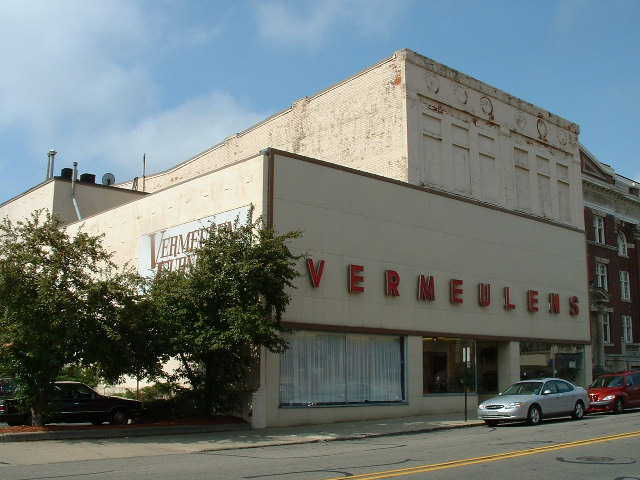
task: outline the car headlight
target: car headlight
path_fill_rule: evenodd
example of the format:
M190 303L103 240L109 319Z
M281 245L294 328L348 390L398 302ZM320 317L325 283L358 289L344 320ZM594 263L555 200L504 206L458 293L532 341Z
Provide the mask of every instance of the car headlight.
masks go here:
M608 395L604 397L603 400L613 400L615 397L615 395Z
M520 407L522 404L519 402L512 402L505 405L506 410L507 409L514 409Z

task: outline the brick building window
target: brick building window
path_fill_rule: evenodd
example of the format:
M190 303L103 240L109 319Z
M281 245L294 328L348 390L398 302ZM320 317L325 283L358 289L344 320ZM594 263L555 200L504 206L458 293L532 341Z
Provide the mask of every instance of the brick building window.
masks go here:
M603 217L596 215L593 216L594 238L595 242L598 243L605 244L606 242L605 238L604 219Z
M632 320L632 316L622 315L623 331L624 341L627 345L633 343Z
M628 255L628 248L627 241L625 236L621 231L618 235L618 255L620 256L627 257Z
M608 291L608 281L607 266L602 263L596 263L596 287L601 288Z
M611 344L611 337L610 318L609 313L600 313L601 327L601 336L603 344Z
M630 290L629 273L626 271L620 271L619 273L620 277L621 299L629 301L631 298Z

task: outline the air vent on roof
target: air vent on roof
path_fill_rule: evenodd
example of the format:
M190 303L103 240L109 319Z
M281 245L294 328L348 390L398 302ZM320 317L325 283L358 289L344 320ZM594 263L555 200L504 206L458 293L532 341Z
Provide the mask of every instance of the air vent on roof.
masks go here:
M80 175L80 180L81 182L90 183L95 183L95 174L85 173L84 173Z
M61 178L68 180L72 180L73 170L72 168L64 168L62 169L61 170Z

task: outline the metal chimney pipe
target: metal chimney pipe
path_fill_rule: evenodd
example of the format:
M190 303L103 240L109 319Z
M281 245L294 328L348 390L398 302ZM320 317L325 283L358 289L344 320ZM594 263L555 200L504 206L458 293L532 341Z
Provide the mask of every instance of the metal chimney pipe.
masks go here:
M75 184L77 181L77 162L73 162L73 172L71 182L71 191L72 203L74 207L78 221L82 219L79 208L77 200L75 194Z
M48 151L48 168L47 173L46 180L53 178L54 174L54 164L55 156L57 153L53 148Z

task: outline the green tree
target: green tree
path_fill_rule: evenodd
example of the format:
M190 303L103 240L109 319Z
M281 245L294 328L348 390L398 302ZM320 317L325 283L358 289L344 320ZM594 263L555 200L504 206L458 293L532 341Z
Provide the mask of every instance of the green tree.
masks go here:
M197 260L189 267L175 271L163 270L156 274L151 291L156 310L171 333L171 353L181 361L178 374L188 379L192 387L200 396L202 413L206 415L227 410L237 405L238 395L255 387L251 379L256 370L259 348L263 346L274 352L283 352L287 345L281 334L280 319L291 298L286 289L293 287L292 282L297 275L296 264L299 257L292 254L288 247L290 241L299 237L301 233L295 231L279 234L264 226L262 219L253 220L251 211L243 225L237 219L232 228L209 228L209 236L192 253Z
M137 338L143 335L133 319L145 297L143 279L130 269L117 269L103 246L101 236L93 236L81 230L73 237L69 236L58 219L47 211L36 211L27 219L14 223L6 218L0 223L0 367L15 380L22 400L29 406L33 425L42 425L54 381L68 365L94 369L95 375L114 383L124 374L156 372L159 358L152 358L154 352L133 352L127 333L135 329ZM143 326L149 323L143 319Z

